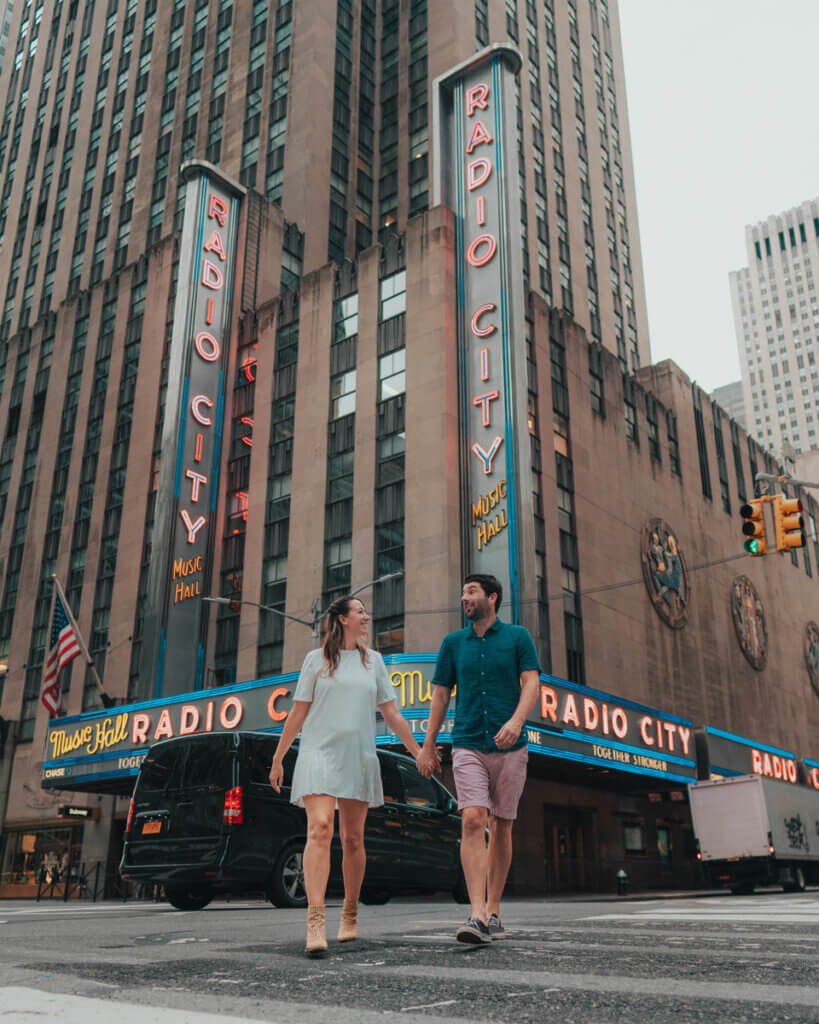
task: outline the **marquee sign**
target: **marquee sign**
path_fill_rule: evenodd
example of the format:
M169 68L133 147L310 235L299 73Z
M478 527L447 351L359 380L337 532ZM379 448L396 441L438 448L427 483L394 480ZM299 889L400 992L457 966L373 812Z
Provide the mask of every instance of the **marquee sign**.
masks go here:
M150 745L160 740L198 733L281 729L289 711L298 673L290 673L233 686L192 693L50 721L42 772L43 787L92 791L99 783L135 776ZM691 721L549 676L541 675L540 698L526 726L526 737L532 752L671 781L692 781L697 778ZM385 658L396 702L418 739L423 739L429 718L435 654L392 655ZM450 742L457 696L455 691L439 738L441 742ZM399 743L381 720L376 725L378 743Z
M223 414L240 203L242 192L207 163L190 163L183 168L187 186L172 337L153 538L152 557L144 621L141 673L152 680L155 695L183 693L202 686L206 618L200 598L210 593Z
M505 44L490 47L433 81L433 117L436 142L434 175L435 203L447 203L457 213L458 331L462 457L463 559L465 572L490 572L500 578L509 597L511 621L520 622L521 552L520 524L528 498L528 446L526 360L524 340L525 302L520 236L516 229L520 218L515 82L521 66L520 52Z
M796 754L712 727L707 726L697 734L697 745L702 779L747 774L756 774L797 785L799 775Z

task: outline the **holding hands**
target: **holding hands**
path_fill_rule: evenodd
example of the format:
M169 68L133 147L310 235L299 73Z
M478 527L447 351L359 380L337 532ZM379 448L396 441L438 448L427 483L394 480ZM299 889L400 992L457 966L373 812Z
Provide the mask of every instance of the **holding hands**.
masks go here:
M435 747L428 748L425 743L416 757L416 765L421 775L428 779L441 770L441 762L440 757Z

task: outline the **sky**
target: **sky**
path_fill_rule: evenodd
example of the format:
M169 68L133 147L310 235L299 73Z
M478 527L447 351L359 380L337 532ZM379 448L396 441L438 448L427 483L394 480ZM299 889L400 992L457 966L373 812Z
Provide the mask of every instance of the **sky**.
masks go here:
M729 289L729 273L747 265L744 228L819 196L819 129L817 125L817 40L819 36L819 0L618 0L647 301L652 362L671 358L707 392L741 378Z

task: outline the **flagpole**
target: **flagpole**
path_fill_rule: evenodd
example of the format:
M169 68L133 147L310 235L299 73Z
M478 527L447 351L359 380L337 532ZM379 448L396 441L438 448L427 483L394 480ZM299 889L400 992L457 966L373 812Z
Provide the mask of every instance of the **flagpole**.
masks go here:
M86 661L86 665L91 671L95 682L100 692L107 700L111 700L104 688L84 640L78 625L72 613L68 600L57 576L53 573L52 577L56 591L61 600L67 616L77 638L77 642ZM53 614L53 597L52 599L52 616Z

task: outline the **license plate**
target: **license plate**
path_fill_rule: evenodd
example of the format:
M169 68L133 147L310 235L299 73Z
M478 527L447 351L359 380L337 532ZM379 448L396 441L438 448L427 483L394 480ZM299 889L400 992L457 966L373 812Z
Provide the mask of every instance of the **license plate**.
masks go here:
M151 821L143 824L142 829L142 834L156 834L160 832L162 827L162 821Z

